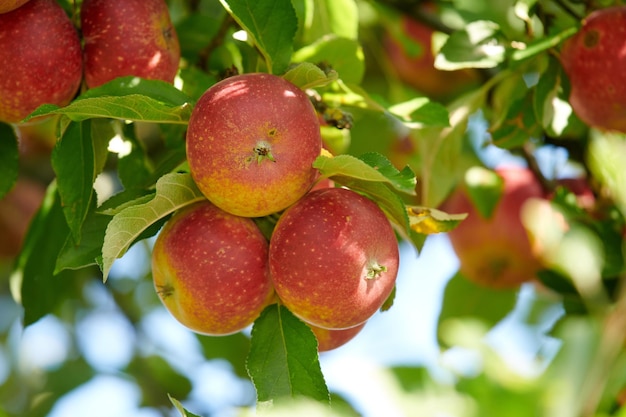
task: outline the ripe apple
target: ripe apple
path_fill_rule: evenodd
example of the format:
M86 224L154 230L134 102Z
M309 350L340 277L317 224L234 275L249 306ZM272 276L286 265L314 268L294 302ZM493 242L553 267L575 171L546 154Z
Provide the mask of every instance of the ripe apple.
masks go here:
M269 260L271 277L277 294L283 304L293 313L304 321L315 326L330 329L347 329L362 324L378 310L389 296L394 287L398 270L399 256L398 244L393 230L386 216L374 202L355 192L344 188L328 188L312 191L287 209L279 219L270 240Z
M220 81L207 90L197 102L190 119L187 134L187 157L191 173L199 188L210 201L227 212L246 217L258 217L281 211L295 202L309 191L317 177L317 170L312 167L314 160L320 155L322 146L319 122L313 106L304 92L279 76L260 73L250 73L234 76Z
M399 79L432 99L445 101L475 86L479 81L479 75L474 69L468 69L449 71L440 70L434 67L435 57L432 44L433 29L406 16L401 16L399 24L401 33L418 46L417 51L410 51L406 46L406 41L402 42L398 37L388 32L384 38L385 49L389 59Z
M84 0L81 10L81 23L84 42L85 76L86 83L90 89L122 76L134 76L173 82L178 69L180 58L180 47L176 31L170 19L168 7L164 0Z
M626 48L626 6L618 6L598 10L592 13L584 20L581 28L575 35L564 42L561 54L562 65L569 78L571 89L569 100L574 111L585 123L602 129L626 132L626 74L624 70L626 59L624 52Z
M48 103L64 106L74 97L80 85L82 77L82 56L79 36L68 16L55 0L31 0L18 9L0 15L0 121L11 123L19 122L39 106Z
M543 198L544 193L534 174L526 168L512 167L503 167L495 170L504 182L503 192L490 218L483 218L472 204L464 188L457 188L441 208L450 213L468 213L467 218L457 227L448 233L452 245L459 259L461 272L468 280L493 288L514 288L525 282L533 280L541 266L540 262L533 253L527 232L522 223L520 215L524 203L531 197Z
M0 4L0 14L6 13L16 9L20 7L30 0L3 0Z
M366 322L354 327L336 330L317 327L309 324L309 326L315 335L318 342L318 352L323 352L335 349L344 345L355 337L365 326Z
M18 255L21 249L23 241L31 221L39 208L44 198L45 192L45 188L39 183L29 179L23 178L19 178L12 190L7 193L0 201L0 244L0 260L11 259Z
M268 242L251 219L234 216L206 201L193 204L175 213L160 232L154 246L152 256L152 269L154 285L163 304L177 320L195 332L212 335L224 335L238 332L252 323L274 296L268 268Z

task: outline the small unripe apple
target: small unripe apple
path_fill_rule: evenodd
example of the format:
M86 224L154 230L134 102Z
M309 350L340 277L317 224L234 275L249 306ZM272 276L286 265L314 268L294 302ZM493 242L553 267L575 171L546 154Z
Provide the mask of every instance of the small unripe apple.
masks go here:
M195 332L211 335L224 335L238 332L252 323L274 296L268 268L268 242L251 219L238 217L225 212L208 202L200 202L187 207L176 213L166 224L159 234L154 246L152 256L152 271L155 288L164 305L177 320Z
M318 352L326 352L340 347L344 345L354 338L365 326L366 322L351 328L336 330L317 327L309 324L309 326L315 335L318 342Z
M448 233L451 243L459 259L461 273L468 279L476 283L493 288L514 288L525 282L534 280L537 272L541 267L540 262L533 253L526 229L524 227L520 216L523 205L530 197L543 198L544 193L533 172L525 168L509 167L496 169L496 173L503 179L504 187L502 194L490 218L484 218L472 204L464 188L460 186L444 204L442 208L449 213L468 213L468 217Z
M0 3L0 14L6 13L16 9L20 7L30 0L2 0Z
M283 304L293 313L304 321L315 326L330 329L347 329L362 324L378 310L389 296L394 287L398 270L399 256L398 243L388 219L378 206L367 198L353 191L342 188L329 188L312 191L286 210L278 221L271 238L269 259L271 276L277 294Z
M31 0L22 6L8 13L0 14L0 121L11 123L19 122L41 105L49 103L63 106L69 103L76 93L82 80L82 54L79 36L71 21L59 4L54 0Z
M122 76L134 76L173 82L178 69L180 58L180 46L176 31L171 21L168 7L164 0L84 0L81 10L81 23L84 42L85 76L86 83L90 89Z
M575 35L564 42L561 54L562 65L569 78L571 89L569 101L574 111L585 123L602 129L626 132L626 74L624 70L626 62L626 6L618 6L595 11L584 20L581 28Z
M231 77L217 83L207 90L197 102L190 119L187 134L187 157L191 173L198 187L209 200L224 210L237 215L249 217L259 217L281 211L295 202L309 191L317 177L317 170L311 166L321 151L321 136L317 115L307 95L299 88L278 76L260 73L251 73Z

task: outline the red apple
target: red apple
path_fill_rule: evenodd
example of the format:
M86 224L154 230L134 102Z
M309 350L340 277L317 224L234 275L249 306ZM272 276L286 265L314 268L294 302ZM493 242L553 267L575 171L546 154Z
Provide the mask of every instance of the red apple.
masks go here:
M173 82L178 69L180 58L180 47L177 34L171 22L168 7L164 0L84 0L81 10L81 22L84 41L85 79L88 86L92 88L122 76L134 76Z
M366 322L351 328L336 330L317 327L309 324L309 326L315 335L318 342L318 351L321 352L329 351L340 347L344 345L355 337L365 326Z
M569 78L571 89L569 100L574 111L585 123L602 129L626 132L626 74L624 70L626 63L626 6L618 6L595 11L584 20L581 28L575 35L564 42L561 54L562 65Z
M271 276L278 296L283 304L304 321L315 326L330 329L347 329L362 324L378 310L389 296L395 284L399 260L398 244L393 230L386 216L374 202L355 192L344 188L329 188L312 191L284 212L277 223L270 241L269 259Z
M55 0L31 0L18 9L0 15L0 121L11 123L19 122L39 106L48 103L64 106L74 97L80 85L82 77L82 56L79 36L68 16Z
M0 2L0 14L6 13L16 9L20 7L30 0L2 0L2 2Z
M385 50L393 67L399 79L432 99L445 101L460 93L468 90L477 84L479 80L478 72L472 69L467 69L451 71L445 71L435 68L434 63L435 57L432 44L433 29L406 16L402 16L399 23L401 33L416 44L416 51L410 51L403 42L391 33L387 33L384 39Z
M166 224L158 236L153 249L152 258L153 281L158 294L164 305L177 320L195 332L212 335L224 335L238 332L252 323L274 296L268 269L268 242L251 219L238 217L225 212L208 202L200 202L187 207L176 213Z
M514 288L525 282L534 280L536 273L541 267L540 262L533 253L527 232L522 223L520 215L524 203L531 197L543 198L544 193L534 174L529 169L510 167L496 169L497 174L501 176L504 182L504 190L490 218L483 218L472 204L463 188L458 188L444 204L442 208L449 213L468 213L467 218L457 227L448 233L452 245L459 259L461 273L468 279L476 283L493 288Z
M259 217L280 211L294 203L310 189L317 177L317 171L311 166L322 150L320 128L316 113L306 94L296 86L278 76L260 73L250 73L231 77L219 82L207 90L196 104L189 122L187 134L187 156L191 173L199 188L213 203L224 210L240 216Z

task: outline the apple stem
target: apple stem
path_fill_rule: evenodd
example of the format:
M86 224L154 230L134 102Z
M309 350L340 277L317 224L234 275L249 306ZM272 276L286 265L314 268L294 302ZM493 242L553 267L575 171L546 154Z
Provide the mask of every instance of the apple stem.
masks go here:
M174 294L174 288L170 285L161 285L157 287L157 292L164 298L166 298Z
M384 266L375 261L369 263L367 270L366 279L371 280L371 279L375 279L381 276L383 272L387 272L387 267Z
M261 164L261 163L265 158L273 162L277 162L276 161L271 151L271 144L264 140L260 140L253 149L255 155L248 159L248 162L251 162L252 160L256 160L257 164Z

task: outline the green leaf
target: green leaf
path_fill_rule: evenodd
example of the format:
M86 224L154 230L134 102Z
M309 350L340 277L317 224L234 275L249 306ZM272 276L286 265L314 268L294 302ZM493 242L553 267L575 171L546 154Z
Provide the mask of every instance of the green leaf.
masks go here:
M534 97L533 105L537 120L545 130L559 137L563 133L570 124L572 118L574 118L574 113L563 92L563 80L566 76L558 59L550 56L548 66L542 73L534 90Z
M337 74L333 69L326 74L319 66L307 62L297 64L287 71L282 77L303 90L311 88L323 87L338 79Z
M79 241L77 244L72 235L68 236L57 257L54 273L56 274L65 269L79 269L87 266L96 265L98 259L100 258L106 229L111 220L111 216L90 211L87 216L83 224Z
M152 80L131 76L127 76L114 79L98 87L90 89L78 97L75 101L94 98L102 98L110 96L120 97L137 96L145 96L171 107L181 107L190 102L190 98L170 83L158 80Z
M169 394L168 393L168 397L176 409L180 412L181 416L182 417L201 417L197 415L190 412L184 408L182 404L178 400L174 398Z
M170 123L187 124L191 113L191 108L189 104L173 107L162 103L150 97L139 95L131 95L122 97L111 96L76 100L67 106L62 108L52 105L42 105L31 116L62 114L74 121L81 121L92 118L111 118L125 120L161 123Z
M281 74L286 70L290 62L293 49L293 42L298 26L297 16L290 0L219 0L235 20L248 34L263 56L270 73Z
M225 336L209 336L198 334L196 336L201 346L205 358L209 360L216 359L224 359L230 363L235 373L242 378L248 378L248 374L245 365L245 360L250 348L250 339L241 332Z
M330 397L319 363L316 338L308 326L296 317L284 307L277 304L272 304L266 308L255 322L252 330L251 347L246 365L257 392L257 398L259 405L271 403L276 404L288 399L301 396L308 397L323 403L329 404Z
M467 24L464 29L452 33L441 49L435 60L435 67L442 70L456 70L466 68L493 68L497 66L505 60L505 47L498 42L499 26L491 21L481 20Z
M11 125L0 122L0 165L1 169L0 182L0 199L13 188L18 176L19 160L18 142L15 131Z
M293 62L311 62L317 64L323 64L331 68L338 73L340 79L347 83L359 84L362 81L365 71L364 55L360 44L355 40L330 35L322 38L315 42L300 49L293 54Z
M487 219L491 217L502 195L504 188L504 180L495 172L486 168L478 166L474 166L467 170L464 180L466 192L472 204L483 218Z
M177 370L162 356L154 354L152 355L136 355L128 365L124 371L128 374L133 375L142 391L143 398L142 405L147 406L158 406L156 405L168 406L169 402L165 395L170 395L175 397L186 398L192 390L192 384L188 377L184 375Z
M192 100L186 95L169 83L157 80L148 80L136 77L122 77L113 80L99 87L89 90L80 96L67 106L62 108L50 104L42 105L24 120L43 115L54 114L62 114L74 121L80 121L92 118L112 118L124 120L186 124L190 116Z
M444 293L443 304L438 320L438 336L442 345L446 344L441 338L442 327L448 320L455 319L477 319L489 327L493 327L512 311L516 304L517 294L517 290L496 290L475 284L458 273L447 283Z
M58 191L61 197L65 218L75 241L80 244L81 228L91 204L95 196L93 185L95 178L100 173L96 171L96 154L106 151L106 143L97 144L92 140L91 121L72 123L68 126L62 137L57 143L52 153L51 162L57 178ZM95 145L99 145L100 149L95 149Z
M25 326L30 325L51 312L58 304L67 299L68 293L74 284L74 275L62 273L55 276L54 272L57 257L70 232L65 220L55 181L48 188L42 205L33 220L24 241L22 251L17 260L16 267L11 278L11 287L15 299L22 304L24 311L23 321Z
M315 160L313 166L319 170L322 175L327 177L340 176L375 182L383 182L388 183L398 190L414 196L417 182L415 175L410 168L406 167L401 171L394 167L392 163L383 155L376 153L367 153L358 158L351 155L339 155L334 157L320 156Z
M397 104L388 108L389 112L401 118L404 124L411 128L419 128L428 126L433 127L449 127L450 125L448 110L442 104L431 101L427 98L423 97L419 97L406 102Z
M156 196L147 203L126 208L114 216L107 228L102 249L102 263L103 279L106 283L111 267L116 258L121 257L143 232L151 226L180 208L198 201L206 199L197 188L194 181L189 174L179 174L175 173L163 176L156 184Z
M311 1L306 1L302 16L299 16L301 33L301 41L304 45L310 43L330 34L349 39L357 40L359 19L357 3L353 0L315 0Z

